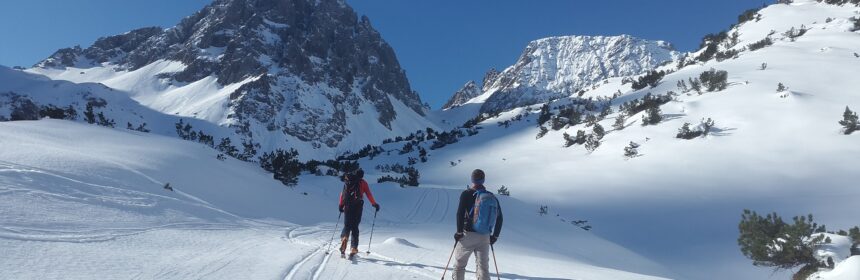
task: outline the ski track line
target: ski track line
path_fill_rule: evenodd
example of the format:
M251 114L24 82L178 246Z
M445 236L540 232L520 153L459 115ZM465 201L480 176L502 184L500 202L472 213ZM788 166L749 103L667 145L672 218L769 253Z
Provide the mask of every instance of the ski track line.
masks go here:
M426 213L428 213L427 220L426 218L425 223L431 223L433 219L433 215L435 214L437 209L439 205L441 193L439 190L434 190L435 198L435 199L432 210Z
M450 194L446 191L443 191L444 196L446 201L445 203L445 207L443 215L440 218L438 222L441 223L443 223L448 215L449 211L451 207L451 198Z
M239 216L217 208L205 201L194 196L178 190L174 191L178 194L197 202L197 203L182 200L172 197L152 193L137 191L121 188L98 184L85 182L65 176L23 165L19 165L0 161L1 166L9 169L0 169L0 172L13 172L26 174L31 173L39 174L53 177L87 186L110 190L127 195L136 195L146 197L153 197L170 200L174 200L179 202L212 210L236 218L243 219ZM159 182L144 174L117 163L111 162L130 172L137 174L156 184L161 185ZM28 190L37 191L33 189Z
M406 263L395 260L397 259L392 258L376 253L371 253L371 255L375 256L381 259L388 262L400 264L396 269L408 272L413 274L423 276L432 279L436 279L437 275L437 271L425 268L410 268L414 263ZM364 261L368 263L379 264L380 260L366 259ZM416 263L422 265L424 264Z
M313 256L317 254L320 250L321 249L315 249L315 250L308 254L304 257L296 264L291 267L289 271L283 279L286 280L292 280L299 271L303 265L313 258Z
M416 205L411 212L407 215L406 220L407 222L411 222L420 212L421 206L426 198L430 191L431 190L424 190L424 191L421 196L420 196L416 202Z

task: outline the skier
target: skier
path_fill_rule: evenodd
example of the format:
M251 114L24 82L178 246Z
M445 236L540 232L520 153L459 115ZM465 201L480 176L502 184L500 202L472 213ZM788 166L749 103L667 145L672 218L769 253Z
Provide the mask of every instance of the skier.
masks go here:
M344 227L341 234L341 248L340 246L341 257L345 257L345 253L350 236L352 237L351 244L351 250L349 256L351 258L358 253L359 233L359 225L361 220L364 202L363 197L365 194L377 212L380 210L380 206L375 200L370 190L367 182L363 179L364 171L359 168L356 172L345 174L344 179L345 185L339 199L339 211L345 214L344 223Z
M477 263L477 280L489 280L489 247L497 241L501 230L503 221L502 212L497 199L484 187L485 175L484 171L477 169L472 172L471 177L472 184L470 188L462 192L456 217L457 223L454 238L457 243L455 250L455 262L453 272L454 280L463 280L465 276L465 271L470 255L475 254Z

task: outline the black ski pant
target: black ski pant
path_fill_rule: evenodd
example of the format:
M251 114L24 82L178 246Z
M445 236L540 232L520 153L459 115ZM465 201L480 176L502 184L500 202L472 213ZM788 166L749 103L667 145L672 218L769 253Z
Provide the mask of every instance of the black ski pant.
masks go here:
M363 209L363 203L359 203L361 204L351 206L345 209L345 213L344 226L341 234L341 238L345 238L351 234L351 248L358 248L359 238L359 225L361 221Z

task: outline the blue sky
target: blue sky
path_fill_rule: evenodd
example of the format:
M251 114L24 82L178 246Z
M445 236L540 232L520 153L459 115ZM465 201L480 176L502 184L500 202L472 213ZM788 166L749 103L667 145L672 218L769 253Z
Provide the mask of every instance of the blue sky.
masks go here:
M413 86L433 108L437 108L468 80L480 80L489 68L503 69L513 63L529 41L547 36L570 35L609 35L628 34L642 38L670 41L677 49L686 51L695 49L704 34L720 31L734 23L741 12L774 1L746 0L692 1L686 0L448 0L405 1L395 0L346 0L358 12L369 16L373 24L394 48ZM10 66L29 66L50 55L57 49L77 45L87 46L99 37L122 33L139 27L152 26L170 27L207 4L211 0L158 0L136 1L101 0L29 0L25 1L1 1L0 10L0 64Z

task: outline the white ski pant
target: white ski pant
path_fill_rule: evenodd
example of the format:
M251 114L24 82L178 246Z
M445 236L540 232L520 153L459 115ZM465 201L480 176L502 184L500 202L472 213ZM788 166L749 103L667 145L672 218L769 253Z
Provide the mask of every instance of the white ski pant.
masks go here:
M455 262L453 270L453 280L464 280L467 265L472 253L476 256L477 267L476 270L476 280L490 280L489 268L490 240L490 236L480 234L473 232L465 232L465 236L460 240L455 251Z

